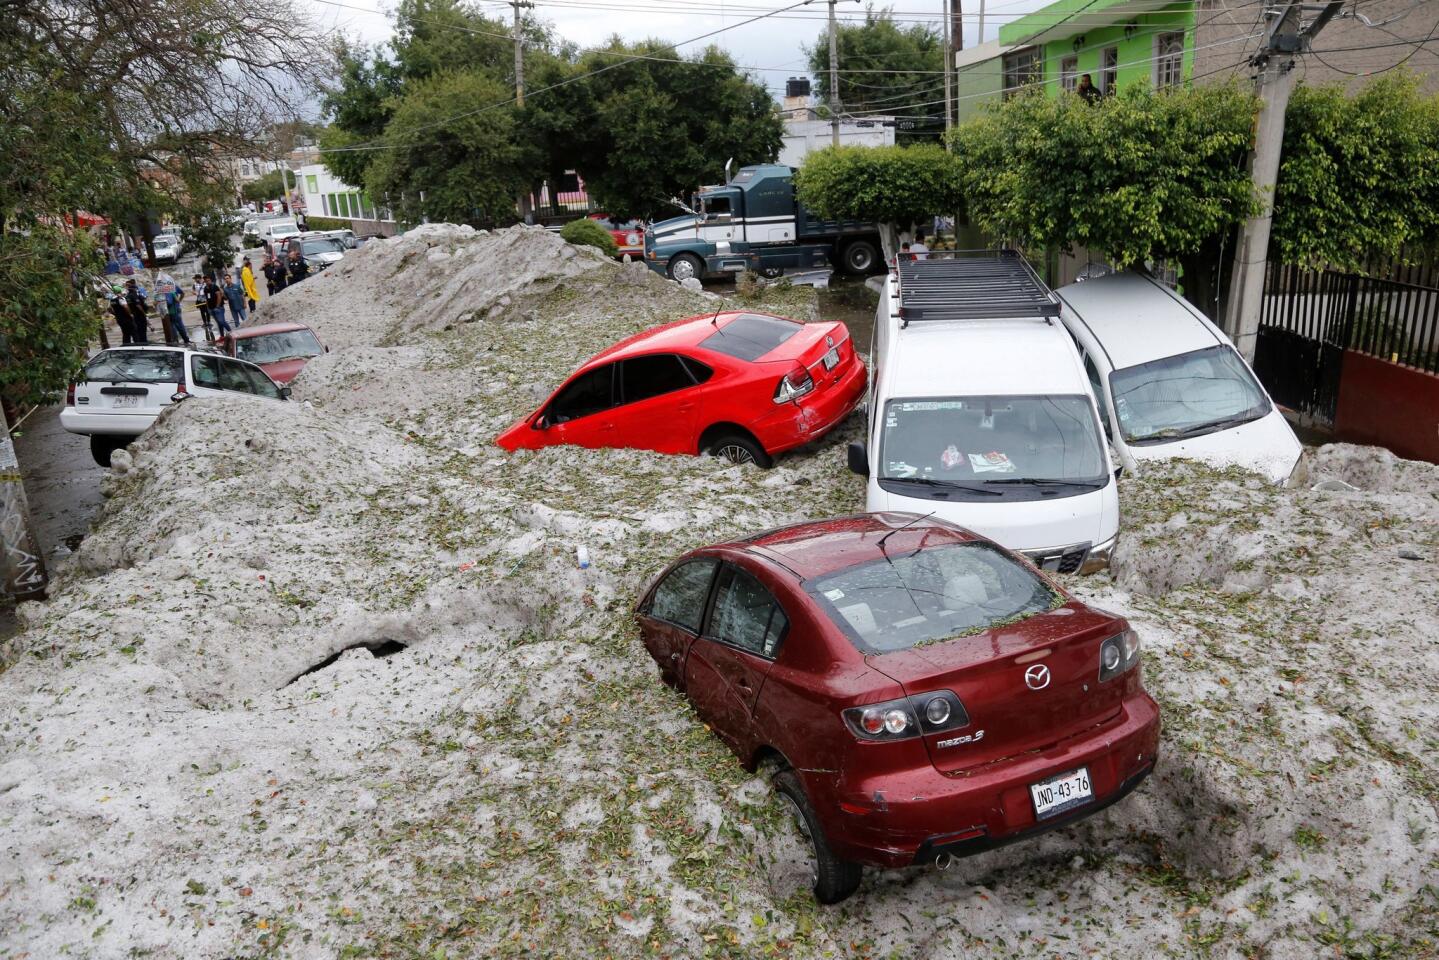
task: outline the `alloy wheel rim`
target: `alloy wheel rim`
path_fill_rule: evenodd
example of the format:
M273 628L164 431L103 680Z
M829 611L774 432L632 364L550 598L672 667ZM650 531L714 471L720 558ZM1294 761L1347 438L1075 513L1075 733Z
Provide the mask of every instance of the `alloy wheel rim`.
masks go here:
M752 453L744 447L737 444L727 444L718 448L717 455L733 464L751 464L755 461Z

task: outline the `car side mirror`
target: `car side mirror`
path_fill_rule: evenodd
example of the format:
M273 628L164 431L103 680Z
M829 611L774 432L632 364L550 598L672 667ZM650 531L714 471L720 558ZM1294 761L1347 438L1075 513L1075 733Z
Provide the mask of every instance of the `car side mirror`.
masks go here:
M547 410L541 410L536 414L531 423L532 429L541 431L547 430L550 425Z
M847 459L849 470L864 477L869 477L869 468L866 448L864 442L851 442L847 448Z
M279 392L282 399L289 400L292 394L292 390L290 386L286 385L279 387Z
M1114 477L1116 481L1120 479L1124 472L1124 468L1122 464L1115 467L1114 473Z

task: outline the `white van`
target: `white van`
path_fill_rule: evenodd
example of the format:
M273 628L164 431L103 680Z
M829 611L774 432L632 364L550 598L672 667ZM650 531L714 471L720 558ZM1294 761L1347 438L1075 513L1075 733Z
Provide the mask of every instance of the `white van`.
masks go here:
M1080 282L1056 291L1062 303L1062 319L1079 346L1092 392L1099 403L1104 427L1123 466L1134 471L1142 461L1190 457L1217 466L1236 465L1263 474L1276 483L1286 482L1300 459L1303 446L1251 370L1222 332L1183 298L1148 275L1122 272Z
M263 220L258 223L256 228L258 236L262 242L267 240L273 244L277 244L291 237L299 236L301 232L295 220L291 219L276 219L272 220Z
M1116 476L1077 350L1059 319L1059 302L1021 257L1007 251L979 255L932 253L930 259L901 261L888 277L877 312L866 442L850 445L850 468L867 476L866 510L928 513L973 530L1025 555L1046 570L1088 573L1107 568L1117 538L1119 517Z

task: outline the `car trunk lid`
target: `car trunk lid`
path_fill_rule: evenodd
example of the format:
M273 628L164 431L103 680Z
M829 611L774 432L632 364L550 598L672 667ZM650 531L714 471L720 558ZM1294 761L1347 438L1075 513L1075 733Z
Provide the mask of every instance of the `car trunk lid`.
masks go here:
M1121 631L1122 623L1110 616L1073 603L1015 624L1001 627L976 635L869 658L871 665L902 685L921 711L928 701L926 693L942 690L954 691L967 710L969 725L923 736L934 766L943 773L959 773L987 763L1047 747L1112 718L1122 706L1122 682L1098 683L1101 642Z

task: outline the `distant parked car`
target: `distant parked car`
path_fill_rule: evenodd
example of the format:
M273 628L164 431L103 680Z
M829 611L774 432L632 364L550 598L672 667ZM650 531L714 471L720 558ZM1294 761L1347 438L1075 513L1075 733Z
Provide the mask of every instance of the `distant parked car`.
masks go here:
M303 256L310 264L312 270L323 270L343 259L347 249L340 239L324 234L312 232L287 238L277 249L276 255L287 257L292 246L299 244Z
M1078 345L1092 391L1098 403L1104 428L1122 462L1132 469L1144 461L1188 457L1220 466L1236 465L1262 473L1277 484L1287 481L1302 454L1301 442L1229 339L1197 309L1157 280L1138 273L1118 273L1076 283L1056 291L1063 304L1061 318Z
M59 414L62 426L69 432L90 436L92 455L101 466L110 466L110 455L146 431L166 406L191 398L225 398L245 395L279 401L288 399L289 387L279 387L255 364L205 351L158 346L127 346L102 351L88 361L67 389L66 405Z
M279 385L288 385L311 358L328 351L311 328L301 323L286 322L241 327L220 339L219 344L224 353L257 365Z
M612 217L608 214L599 213L589 216L610 232L618 247L617 256L628 254L633 258L642 258L644 253L644 243L645 225L642 220Z
M355 249L358 245L358 240L352 229L345 228L336 230L316 231L317 235L328 237L337 240L344 249Z
M888 512L807 523L688 552L662 572L635 609L642 638L664 681L686 694L700 718L751 771L770 763L776 792L812 849L815 897L826 904L844 900L859 886L862 863L894 869L974 854L1081 820L1124 798L1153 770L1161 721L1138 671L1140 639L1123 618L1086 605L994 542L926 515ZM1100 832L1125 834L1122 818Z
M714 454L735 462L770 466L774 455L821 437L848 416L863 396L867 374L843 322L804 323L765 314L732 311L701 315L644 331L587 360L539 409L499 435L496 443L508 450L570 444L591 447L628 447L680 454Z
M178 261L181 251L181 244L178 237L170 234L162 233L152 238L155 263L174 263Z

